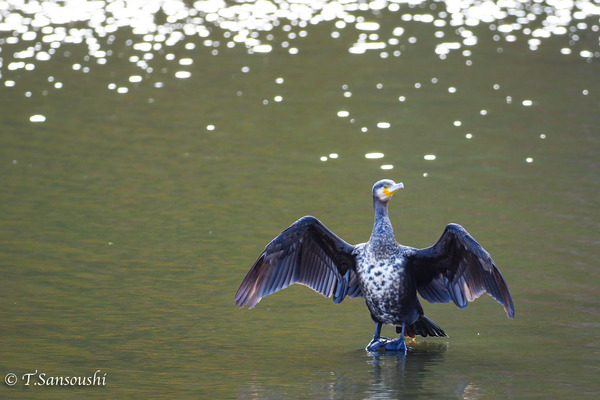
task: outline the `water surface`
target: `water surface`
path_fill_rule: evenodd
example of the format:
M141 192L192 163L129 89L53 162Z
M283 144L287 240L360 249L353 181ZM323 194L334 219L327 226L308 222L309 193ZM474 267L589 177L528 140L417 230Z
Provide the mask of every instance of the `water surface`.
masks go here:
M266 2L8 2L0 8L0 172L1 176L0 257L0 373L21 376L36 371L58 376L88 376L98 369L107 374L105 386L72 388L0 384L1 398L344 398L597 398L599 354L598 247L600 83L599 8L594 2ZM398 242L421 248L435 243L447 222L460 222L491 253L509 285L515 305L516 320L507 320L501 306L486 295L461 311L449 305L423 303L427 315L450 335L449 340L418 339L407 357L373 357L362 350L374 332L363 301L349 298L338 306L301 285L267 297L253 310L240 310L233 304L233 293L266 243L297 218L312 213L350 244L367 241L372 225L371 185L384 176L406 184L389 206Z

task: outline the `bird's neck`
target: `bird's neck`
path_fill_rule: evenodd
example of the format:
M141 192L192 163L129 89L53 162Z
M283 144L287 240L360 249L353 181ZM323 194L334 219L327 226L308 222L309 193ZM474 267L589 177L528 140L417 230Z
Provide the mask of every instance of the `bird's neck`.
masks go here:
M373 199L375 213L373 230L369 242L371 245L376 247L383 246L388 247L396 243L393 230L388 212L387 204Z

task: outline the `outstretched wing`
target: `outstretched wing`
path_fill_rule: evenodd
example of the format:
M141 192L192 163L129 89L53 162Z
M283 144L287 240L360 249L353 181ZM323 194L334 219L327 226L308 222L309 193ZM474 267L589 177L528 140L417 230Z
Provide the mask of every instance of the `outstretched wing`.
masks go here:
M332 232L317 219L310 216L305 216L297 221L270 242L249 271L240 286L234 298L237 305L241 307L247 304L251 309L265 296L278 291L294 283L299 283L307 286L327 297L333 296L334 303L340 303L346 296L355 297L362 296L355 271L355 260L352 254L354 247L341 239Z
M507 286L501 274L488 253L478 242L474 240L462 226L455 224L449 224L436 244L428 248L419 250L410 256L411 269L415 278L418 292L422 297L430 302L446 303L451 300L460 308L467 308L467 301L472 301L485 292L502 304L509 318L514 318L514 308L511 296Z

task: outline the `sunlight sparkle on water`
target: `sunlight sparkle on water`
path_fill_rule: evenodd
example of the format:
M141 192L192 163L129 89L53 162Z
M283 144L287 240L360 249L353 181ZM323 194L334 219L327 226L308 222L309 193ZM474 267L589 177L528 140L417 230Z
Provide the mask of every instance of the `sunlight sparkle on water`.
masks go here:
M379 23L375 22L359 22L355 24L355 28L358 30L367 31L377 31L380 27Z
M415 36L403 39L408 23L431 26L437 41L434 51L443 59L458 50L468 58L476 51L479 41L473 27L482 26L494 32L494 40L512 42L525 41L532 52L541 47L544 41L554 36L569 39L559 52L564 56L579 57L589 60L600 58L600 52L587 48L572 48L581 40L580 30L598 36L600 29L597 25L590 25L585 19L600 16L600 8L594 0L579 0L575 8L568 0L530 2L525 0L495 2L470 0L445 2L446 11L437 12L425 11L426 1L412 0L409 7L394 2L374 1L365 4L354 0L342 2L324 2L312 1L293 3L265 0L243 3L226 3L221 0L186 2L175 0L160 2L140 0L122 1L12 2L6 7L0 7L0 30L8 36L0 41L1 54L0 75L5 87L16 80L18 71L34 71L37 63L47 63L69 51L59 51L64 45L85 46L88 54L73 61L72 70L90 72L90 64L103 65L111 62L117 30L130 29L136 39L127 40L123 51L128 61L147 73L153 72L152 64L158 58L174 60L173 52L164 52L181 42L186 51L195 51L194 37L201 39L212 55L220 55L219 47L233 48L242 44L248 53L260 54L271 53L278 48L287 49L288 54L298 54L300 48L294 43L309 35L309 26L334 20L336 32L357 36L347 51L357 55L375 50L383 58L401 55L404 46L419 43L417 32L426 31L410 27ZM362 15L366 11L397 14L398 25L390 31L382 32L381 23ZM279 25L288 36L282 42L273 32ZM179 60L179 65L190 66L193 58L184 57ZM178 71L176 77L182 79L191 77L189 72ZM163 12L165 22L157 23L156 11ZM442 30L450 25L451 31Z
M175 77L179 79L186 79L191 77L191 72L187 71L178 71L175 73Z
M263 44L253 47L253 51L257 53L268 53L272 51L272 46L267 44Z
M39 123L40 122L44 122L46 121L46 117L44 115L36 114L37 115L33 115L30 117L30 121L33 122Z
M384 157L384 153L374 152L372 153L367 153L365 154L365 158L370 159L379 159Z

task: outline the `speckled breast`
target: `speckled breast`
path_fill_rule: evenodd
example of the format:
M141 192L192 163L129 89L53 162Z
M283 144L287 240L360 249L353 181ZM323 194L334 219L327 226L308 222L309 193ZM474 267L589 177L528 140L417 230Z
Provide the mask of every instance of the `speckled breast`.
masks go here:
M406 273L404 266L405 263L401 252L390 256L376 257L374 251L368 251L367 245L358 250L357 259L357 270L362 292L369 310L379 322L399 326L405 322L411 324L417 317L415 310L415 289L410 275Z

